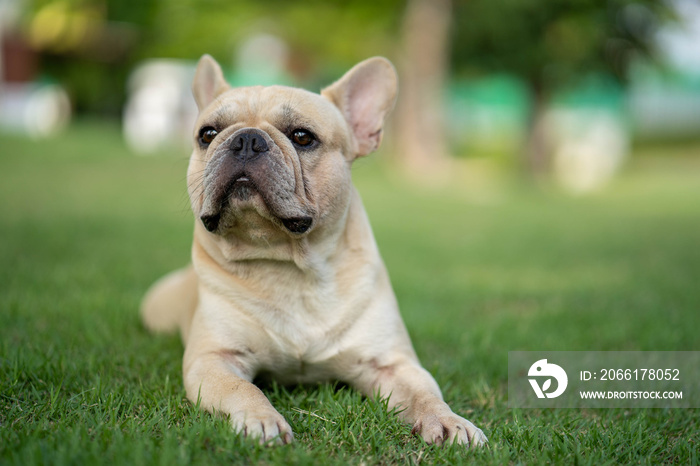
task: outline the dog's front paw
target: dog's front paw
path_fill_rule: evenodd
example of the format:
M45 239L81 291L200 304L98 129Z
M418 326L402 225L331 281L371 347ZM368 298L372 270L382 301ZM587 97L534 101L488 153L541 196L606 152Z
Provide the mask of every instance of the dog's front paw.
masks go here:
M475 446L481 446L489 442L482 431L469 421L451 412L447 414L427 414L420 416L412 428L412 433L420 435L427 443L432 444L441 445L444 443L454 443Z
M262 444L274 443L279 444L285 444L290 443L293 439L292 429L286 420L273 408L270 407L237 412L231 415L230 420L234 431L249 438L255 439Z

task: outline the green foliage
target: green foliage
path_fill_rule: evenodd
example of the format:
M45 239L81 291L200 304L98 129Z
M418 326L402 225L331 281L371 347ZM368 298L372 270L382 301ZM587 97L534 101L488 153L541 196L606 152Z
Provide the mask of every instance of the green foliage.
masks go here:
M185 0L176 2L159 1L153 24L152 41L143 45L140 52L142 56L193 58L209 52L225 64L230 63L238 45L253 34L266 33L278 36L290 45L293 55L292 67L303 75L312 70L318 71L319 64L323 64L320 71L325 71L323 67L345 66L373 55L392 55L394 51L394 35L403 10L403 2L399 0L383 0L372 2L357 0L346 0L342 2L328 2L317 0L306 2L287 2L278 0L229 2L224 0Z
M78 112L94 112L119 116L126 97L126 79L132 68L142 60L154 58L176 58L194 61L206 52L214 56L228 69L232 66L238 47L252 35L263 33L275 35L285 41L291 48L290 68L305 85L317 88L337 78L352 64L373 55L395 55L395 36L404 7L403 0L382 0L367 2L360 0L291 2L276 0L255 1L197 0L106 0L102 3L71 0L62 4L69 15L89 11L94 18L93 26L105 34L112 34L124 45L124 53L110 60L103 60L104 51L86 53L92 44L83 44L74 51L43 50L42 73L59 81L69 90ZM27 30L31 29L32 20L44 7L58 4L55 0L36 0L26 13ZM103 36L101 48L110 49L111 37ZM70 30L70 19L66 24Z
M54 140L34 141L0 135L0 170L5 176L0 190L0 464L323 464L464 463L571 464L664 463L697 464L699 410L513 410L506 408L508 350L697 350L700 292L696 282L700 265L697 175L699 160L669 156L664 160L640 157L633 169L608 191L586 199L571 199L519 190L503 190L500 203L476 203L466 187L420 188L393 177L376 159L360 160L354 172L419 356L436 378L452 407L484 429L491 445L480 451L425 446L378 401L367 400L350 388L333 384L285 387L272 383L263 390L295 429L296 443L280 448L263 448L232 434L225 420L201 412L186 401L181 376L182 346L177 336L151 336L139 325L138 304L147 287L162 274L189 261L192 221L185 192L186 154L136 158L125 149L117 130L85 124ZM697 147L680 147L677 154L699 151Z
M457 69L464 73L497 71L513 73L525 79L535 92L548 92L575 79L584 73L604 72L622 79L626 77L630 61L638 54L650 55L652 34L659 20L669 16L667 1L659 0L549 0L545 2L538 0L458 0L455 7L452 56Z

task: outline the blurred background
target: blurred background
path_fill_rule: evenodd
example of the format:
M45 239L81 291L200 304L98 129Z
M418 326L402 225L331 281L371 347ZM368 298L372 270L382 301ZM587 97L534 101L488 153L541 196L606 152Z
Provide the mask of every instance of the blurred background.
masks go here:
M698 410L545 410L516 412L507 408L507 355L512 350L687 351L700 348L700 0L69 0L0 0L0 421L0 464L164 463L215 463L214 456L228 462L354 463L451 462L416 445L417 456L403 456L409 442L383 449L383 435L367 429L365 456L356 456L361 440L334 433L348 424L333 421L299 432L299 449L252 449L242 457L219 455L224 450L239 451L235 437L183 421L180 338L151 338L139 323L138 306L148 286L167 272L190 262L193 220L186 190L186 174L196 109L189 89L197 59L206 52L217 58L232 85L284 83L318 91L363 59L380 54L392 60L400 74L400 94L379 153L354 162L352 179L361 194L409 332L424 366L436 377L452 407L482 427L493 443L483 454L486 463L550 464L697 464ZM273 403L294 427L311 425L298 406L331 418L338 400L308 387L272 394ZM353 408L346 413L364 427L368 411Z
M196 0L0 0L0 131L48 139L76 123L99 120L118 128L131 151L140 154L186 153L196 111L189 88L197 58L209 52L222 64L232 85L284 83L316 91L340 76L353 64L372 55L387 55L399 68L401 88L387 143L389 158L414 178L438 180L461 172L512 173L558 186L569 193L585 194L606 185L626 164L634 147L646 144L691 144L700 137L700 3L695 0L383 0L366 1Z

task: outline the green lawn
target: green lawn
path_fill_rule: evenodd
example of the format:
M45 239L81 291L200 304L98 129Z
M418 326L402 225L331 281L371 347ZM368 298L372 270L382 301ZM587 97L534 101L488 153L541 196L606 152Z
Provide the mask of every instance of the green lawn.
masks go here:
M136 157L125 149L118 132L107 126L82 124L59 138L36 142L13 136L0 137L0 464L230 464L234 462L273 464L452 463L700 463L699 410L512 410L507 407L507 352L515 350L700 350L700 145L650 150L636 157L616 184L593 197L573 198L494 183L490 196L481 196L473 186L415 187L387 171L379 156L360 161L354 171L419 357L441 385L451 407L485 430L491 446L478 451L426 446L379 403L366 399L347 387L331 384L295 387L266 386L265 391L293 427L297 441L291 446L262 448L232 435L225 421L200 412L186 401L181 378L182 347L177 336L151 337L140 325L137 308L142 295L155 278L188 262L192 223L185 191L186 154Z

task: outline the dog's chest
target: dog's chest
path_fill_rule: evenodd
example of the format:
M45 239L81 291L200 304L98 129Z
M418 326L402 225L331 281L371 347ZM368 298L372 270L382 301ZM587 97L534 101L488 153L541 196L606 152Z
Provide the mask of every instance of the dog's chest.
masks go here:
M227 267L228 274L200 273L203 289L213 291L200 296L202 319L213 333L217 343L246 360L244 364L254 372L269 372L279 378L295 381L310 381L332 377L331 371L351 348L366 346L368 324L364 316L375 300L381 263L375 256L350 251L324 260L314 260L311 267L304 268L277 261L249 261L230 263Z
M329 378L329 365L348 345L347 337L371 296L370 281L365 279L346 281L337 279L337 275L333 274L311 277L290 276L283 274L270 274L265 280L258 282L256 299L250 299L250 293L239 297L238 305L242 305L249 324L256 328L248 334L257 336L250 343L257 353L260 370L270 372L279 378L302 382Z
M336 352L337 342L349 325L348 314L352 314L351 303L344 300L333 281L312 286L300 285L292 289L287 289L280 293L273 293L270 305L262 308L259 315L271 342L271 350L285 356L282 360L291 358L308 365L327 358L329 353Z

